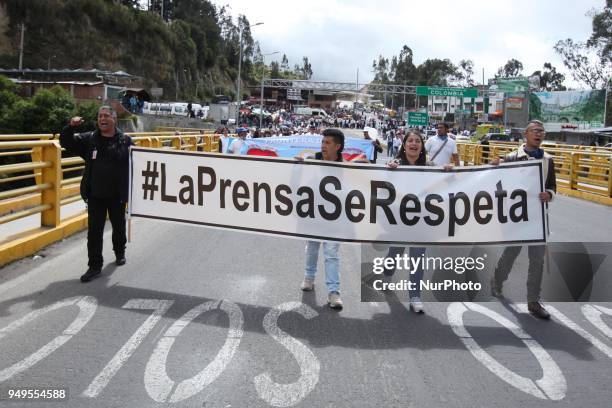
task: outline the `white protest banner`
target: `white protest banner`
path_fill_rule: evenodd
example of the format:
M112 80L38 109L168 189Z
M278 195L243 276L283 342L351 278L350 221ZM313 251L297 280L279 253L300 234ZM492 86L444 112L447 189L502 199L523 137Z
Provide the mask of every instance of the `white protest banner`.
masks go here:
M289 159L131 148L131 216L171 221L197 225L303 238L349 242L438 244L535 243L546 241L544 205L539 201L538 194L543 188L541 161L529 161L496 166L459 167L450 171L439 168L408 166L392 169L381 166L362 164L347 164L314 160L299 162Z
M245 139L239 154L246 155L293 158L297 156L302 157L313 155L320 150L323 135L300 135L298 136L288 136ZM344 148L342 152L344 161L366 162L373 157L374 151L374 147L371 140L361 139L346 137ZM223 146L223 152L227 153L231 145L236 138L220 138Z

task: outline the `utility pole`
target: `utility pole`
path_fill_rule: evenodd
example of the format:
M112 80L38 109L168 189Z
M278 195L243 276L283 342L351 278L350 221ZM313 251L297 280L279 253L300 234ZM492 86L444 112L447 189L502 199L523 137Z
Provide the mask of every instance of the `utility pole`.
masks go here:
M20 47L19 62L19 71L22 71L23 67L23 60L24 42L25 23L23 22L22 21L21 27Z
M406 109L406 81L404 81L403 98L403 103L402 116L404 116L404 113Z
M239 33L239 51L238 72L237 81L236 104L236 126L239 126L240 113L241 91L241 66L243 49L242 48L242 42L243 28L239 19L238 23Z
M359 83L359 68L357 68L356 82L355 99L354 109L355 109L358 101Z
M179 83L178 70L178 68L175 68L175 101L178 101Z
M274 55L279 53L279 51L277 51L267 54L262 54L262 66L263 64L262 71L261 87L260 102L260 113L259 124L260 132L263 126L263 118L264 100L263 102L264 96L264 87L265 65L265 57L267 56Z
M243 31L245 27L242 26L240 19L238 19L239 37L239 55L238 68L237 87L236 104L237 102L236 111L236 124L237 126L239 121L240 115L241 91L241 68L243 52ZM250 25L250 27L253 27L264 24L262 22L255 23L257 24Z

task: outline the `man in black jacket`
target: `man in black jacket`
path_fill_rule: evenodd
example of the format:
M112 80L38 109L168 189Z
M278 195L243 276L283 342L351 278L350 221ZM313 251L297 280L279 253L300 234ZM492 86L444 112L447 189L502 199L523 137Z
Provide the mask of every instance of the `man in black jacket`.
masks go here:
M107 212L111 222L113 248L116 258L116 265L122 265L126 263L125 253L126 237L125 207L128 200L129 166L129 150L132 140L116 128L117 114L111 106L102 106L98 112L98 130L84 133L75 133L75 128L83 123L83 119L79 117L72 118L69 125L60 132L60 144L71 153L80 156L86 162L80 187L81 195L87 204L88 216L88 270L81 277L81 282L87 282L100 275L103 264L102 250L103 246L103 235Z
M542 159L545 184L545 191L539 193L539 199L547 206L554 197L556 190L556 182L554 162L551 156L543 151L540 146L545 137L545 130L542 122L535 120L529 122L525 130L525 144L521 145L517 150L510 153L504 157L503 162L511 162L535 159ZM540 301L540 294L545 252L545 245L533 245L528 247L529 262L527 284L527 291L528 309L531 314L542 319L549 319L550 315L542 305ZM491 291L493 296L502 297L502 284L507 278L517 257L521 251L521 246L508 246L504 250L496 268L495 273L491 281ZM501 160L495 159L490 164L498 164Z

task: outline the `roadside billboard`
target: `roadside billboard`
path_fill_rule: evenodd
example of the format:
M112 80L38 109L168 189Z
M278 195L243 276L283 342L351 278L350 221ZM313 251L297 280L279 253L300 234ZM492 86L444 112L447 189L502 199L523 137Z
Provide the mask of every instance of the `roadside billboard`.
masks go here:
M541 120L546 123L565 123L588 124L592 127L602 127L604 122L605 98L605 90L585 90L581 91L566 91L536 92L532 93L530 100L530 119L536 119Z

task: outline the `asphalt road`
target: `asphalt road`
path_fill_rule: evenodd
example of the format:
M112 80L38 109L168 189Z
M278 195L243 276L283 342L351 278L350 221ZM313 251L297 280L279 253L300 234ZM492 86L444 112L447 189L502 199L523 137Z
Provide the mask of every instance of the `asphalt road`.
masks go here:
M105 239L105 266L102 277L83 285L77 278L86 270L86 234L78 234L41 252L38 257L23 260L0 269L0 391L5 399L11 389L68 388L68 399L60 402L0 402L0 406L81 407L258 407L281 406L312 407L610 407L612 368L612 303L547 303L554 316L551 321L540 321L520 310L525 285L519 273L527 268L525 252L514 267L518 278L509 280L506 290L515 296L516 303L484 302L437 302L428 294L425 315L409 313L406 302L360 302L360 246L341 245L341 293L346 306L341 313L327 308L322 259L314 293L303 293L299 289L304 263L304 243L298 240L217 230L138 219L133 221L133 234L125 266L114 267L108 230ZM559 196L550 220L557 241L609 241L611 208ZM609 275L610 259L604 255L591 269Z

